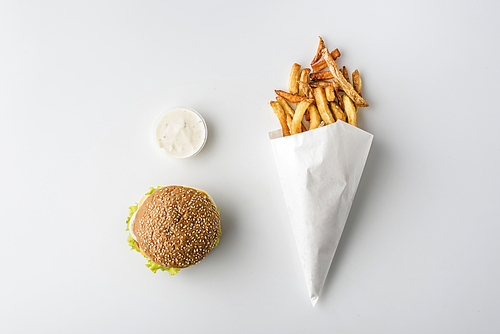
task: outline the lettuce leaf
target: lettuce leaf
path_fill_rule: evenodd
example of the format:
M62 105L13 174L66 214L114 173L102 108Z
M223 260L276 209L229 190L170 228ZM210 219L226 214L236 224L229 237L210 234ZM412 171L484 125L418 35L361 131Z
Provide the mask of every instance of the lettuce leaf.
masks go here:
M130 221L135 212L138 210L138 203L137 203L134 205L129 207L129 214L127 219L126 222L127 228L126 226L126 231L129 231L130 223Z
M168 271L170 275L174 275L178 273L181 269L175 268L169 268L159 265L151 260L149 259L147 264L145 265L154 273L156 273L157 270Z
M136 201L135 205L129 207L129 213L128 217L126 221L127 227L126 226L126 231L129 231L130 225L130 221L135 212L138 210L139 206L137 202ZM163 187L159 186L157 187L150 187L149 191L144 195L149 195L153 193L155 191Z
M213 248L217 247L218 243L219 245L220 238L222 234L222 229L221 229L218 237L215 243L214 244Z
M164 271L168 271L170 275L174 275L178 273L181 269L173 268L168 268L160 265L154 262L148 257L143 253L141 251L136 242L133 238L129 232L127 239L128 244L131 248L131 250L135 250L143 255L146 259L148 261L146 265L154 274L159 270ZM130 222L132 217L139 208L138 202L134 205L129 207L129 213L128 217L126 221L126 231L130 231ZM161 188L161 186L155 187L150 187L149 191L144 195L150 195L155 191Z
M160 190L158 189L162 188L162 186L157 186L156 188L154 187L150 187L149 191L144 195L149 195L156 191L156 190Z

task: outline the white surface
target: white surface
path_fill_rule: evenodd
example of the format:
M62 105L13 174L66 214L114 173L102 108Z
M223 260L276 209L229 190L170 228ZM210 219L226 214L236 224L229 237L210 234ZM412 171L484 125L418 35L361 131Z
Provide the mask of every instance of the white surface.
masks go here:
M1 1L0 6L0 130L1 234L0 319L1 333L130 333L134 332L221 333L496 333L500 325L499 213L499 114L496 100L499 86L498 1L436 1L291 2L255 1L244 4L239 2L81 1ZM311 307L280 188L268 133L279 125L268 103L277 89L285 89L292 62L308 64L316 49L319 34L331 49L338 47L342 53L340 64L359 69L363 80L363 95L371 106L359 114L359 126L375 135L372 149L342 238L318 304ZM127 250L125 224L128 206L139 200L149 185L186 184L207 190L221 208L224 232L219 246L202 263L173 277L149 272L139 254ZM163 156L150 141L155 121L162 111L181 104L201 112L209 127L208 143L200 154L184 161Z

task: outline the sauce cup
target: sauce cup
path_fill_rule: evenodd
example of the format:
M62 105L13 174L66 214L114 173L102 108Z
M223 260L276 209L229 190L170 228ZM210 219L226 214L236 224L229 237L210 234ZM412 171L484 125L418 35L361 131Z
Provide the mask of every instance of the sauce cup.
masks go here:
M181 159L194 156L202 150L207 140L208 135L208 131L206 123L202 116L196 111L190 108L182 107L177 107L169 109L159 117L156 123L155 130L155 141L157 146L163 152L172 157Z

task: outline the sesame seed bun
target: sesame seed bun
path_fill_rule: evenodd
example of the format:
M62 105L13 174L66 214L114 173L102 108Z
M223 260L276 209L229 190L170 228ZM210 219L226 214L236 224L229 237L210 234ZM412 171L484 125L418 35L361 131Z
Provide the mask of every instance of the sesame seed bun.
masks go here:
M204 259L213 248L220 234L220 218L217 206L206 193L192 188L180 186L169 186L158 189L147 198L137 211L133 226L133 230L138 246L153 262L169 268L185 268L193 265Z

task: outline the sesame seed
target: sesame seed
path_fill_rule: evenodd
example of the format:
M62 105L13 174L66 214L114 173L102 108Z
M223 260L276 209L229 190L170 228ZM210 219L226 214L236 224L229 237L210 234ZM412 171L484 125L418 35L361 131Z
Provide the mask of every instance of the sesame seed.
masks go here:
M142 249L153 261L166 267L183 268L196 264L206 257L211 250L219 235L220 229L220 216L217 208L209 197L204 193L191 188L176 186L170 186L159 189L149 196L138 211L134 223L134 232Z

